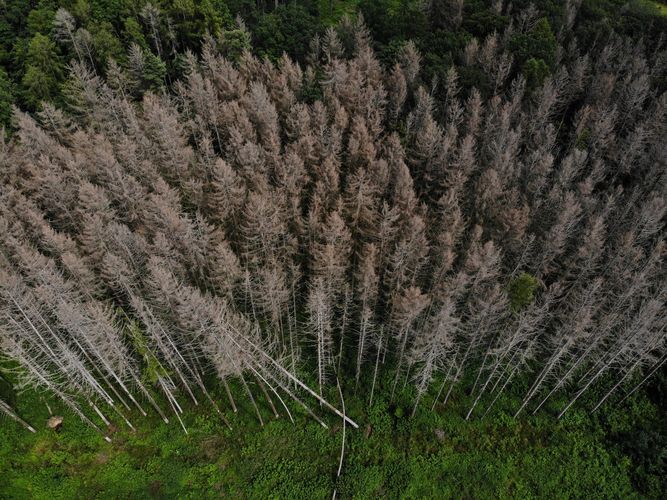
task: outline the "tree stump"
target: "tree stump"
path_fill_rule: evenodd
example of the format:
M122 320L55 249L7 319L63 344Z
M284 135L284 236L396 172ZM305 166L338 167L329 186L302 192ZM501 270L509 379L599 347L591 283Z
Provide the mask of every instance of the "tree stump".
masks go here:
M59 416L52 416L47 422L47 427L57 432L61 430L63 422L63 417Z

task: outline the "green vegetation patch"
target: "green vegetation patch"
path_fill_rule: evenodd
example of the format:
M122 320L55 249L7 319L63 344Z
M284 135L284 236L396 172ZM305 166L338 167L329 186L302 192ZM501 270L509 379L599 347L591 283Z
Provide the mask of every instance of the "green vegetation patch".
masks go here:
M509 415L518 402L510 396L501 398L497 412L465 422L463 416L470 401L464 394L455 391L447 407L431 412L427 403L410 419L410 394L399 395L397 403L389 403L386 392L367 410L364 401L352 399L346 402L361 426L358 430L347 429L346 452L341 476L336 478L342 435L341 422L329 417L327 430L291 405L297 424L284 417L275 420L264 406L265 426L260 427L250 408L239 408L239 413L225 412L234 429L230 430L208 405L190 406L183 417L189 433L185 434L174 420L167 426L154 414L145 419L137 413L130 416L137 429L112 428L110 445L56 403L48 401L54 411L66 417L60 434L45 429L48 412L42 398L31 392L19 398L18 411L39 428L34 435L8 420L0 428L0 498L32 499L111 498L280 498L297 499L330 498L335 487L340 498L577 498L588 494L596 498L658 498L666 491L659 464L664 464L664 449L654 450L651 464L644 463L634 452L651 454L641 446L641 436L660 421L660 410L643 395L622 408L609 408L606 414L590 418L584 410L573 411L560 422L550 415L513 419ZM637 444L633 449L610 442L620 436ZM223 403L222 393L215 397Z

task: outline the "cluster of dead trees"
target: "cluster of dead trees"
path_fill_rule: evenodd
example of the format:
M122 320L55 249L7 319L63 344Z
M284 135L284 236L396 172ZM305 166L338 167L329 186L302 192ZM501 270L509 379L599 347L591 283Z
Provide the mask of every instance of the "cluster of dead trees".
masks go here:
M382 373L392 396L408 384L416 386L415 410L421 401L444 404L458 383L472 395L467 417L485 415L514 381L530 381L516 413L538 410L557 394L569 402L556 410L560 416L583 398L591 409L631 392L666 361L666 290L665 248L667 95L657 95L654 79L665 72L665 50L644 53L642 46L616 37L591 57L571 43L560 51L558 67L540 88L528 91L505 46L508 33L470 42L459 64L474 67L494 82L492 96L461 87L455 67L439 85L446 89L446 101L434 102L431 84L420 81L420 56L412 42L403 47L393 68L380 65L363 24L347 20L312 43L310 62L305 68L284 56L276 65L246 52L236 63L223 58L215 40L205 43L200 58L186 53L187 76L164 95L145 94L141 102L133 102L135 80L113 63L105 80L79 63L73 63L66 111L45 104L36 117L15 110L16 135L0 149L0 350L22 385L49 391L96 429L116 416L126 421L129 408L179 417L188 398L194 405L206 400L223 415L205 386L213 373L227 390L229 406L237 408L227 380L235 380L261 420L260 404L291 416L283 398L293 398L324 425L306 401L317 401L344 416L324 398L339 378L373 402ZM314 381L312 389L301 380L304 374ZM4 402L0 410L16 416Z

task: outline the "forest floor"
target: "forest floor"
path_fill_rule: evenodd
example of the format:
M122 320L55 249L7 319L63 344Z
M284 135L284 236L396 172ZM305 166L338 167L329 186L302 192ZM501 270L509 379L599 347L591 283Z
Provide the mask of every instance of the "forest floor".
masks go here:
M0 424L0 498L72 499L77 498L282 498L331 498L335 487L339 498L552 498L666 498L664 408L641 393L617 407L611 405L592 416L578 406L557 421L553 413L564 400L553 400L553 406L533 417L528 413L515 420L511 416L518 403L515 395L499 398L495 409L482 420L483 408L469 421L463 420L471 399L455 390L446 406L430 411L432 400L425 399L415 417L411 418L410 387L391 404L382 392L372 406L348 394L346 405L349 415L359 423L358 431L348 426L342 475L336 478L341 446L342 423L315 404L311 407L329 423L327 430L294 405L289 405L297 424L293 425L284 413L279 420L271 417L268 404L261 406L265 423L262 429L248 402L238 398L239 413L224 412L234 429L228 429L209 404L189 405L184 416L187 436L174 418L167 426L152 411L146 419L137 412L129 415L137 431L119 425L110 429L110 444L55 402L48 401L54 413L66 417L60 433L45 429L48 412L43 400L35 393L22 394L15 403L19 413L39 430L33 435L9 419ZM335 386L329 394L331 402L339 403ZM222 391L217 400L224 403Z

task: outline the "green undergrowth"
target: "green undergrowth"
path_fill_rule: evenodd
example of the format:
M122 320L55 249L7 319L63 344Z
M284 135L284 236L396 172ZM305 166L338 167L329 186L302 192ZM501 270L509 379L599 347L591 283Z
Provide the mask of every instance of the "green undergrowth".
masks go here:
M495 409L482 420L483 408L469 421L464 420L471 398L455 390L446 406L430 411L432 399L425 398L414 418L410 418L413 393L409 386L390 403L384 388L392 383L385 379L372 407L348 387L346 403L350 416L359 423L359 429L346 428L346 450L341 477L336 477L342 437L342 422L312 400L310 407L330 425L326 430L297 406L286 401L297 423L292 425L283 408L279 419L272 418L267 402L259 398L260 391L254 388L265 424L262 428L239 386L232 386L240 412L223 411L232 426L231 431L202 396L198 407L190 403L183 418L189 434L185 435L175 418L165 425L152 410L145 419L137 411L130 414L137 431L121 426L119 418L110 432L110 444L54 401L47 400L54 412L66 417L60 434L44 428L48 413L44 399L32 392L15 399L19 413L39 429L34 435L8 419L0 421L0 498L72 499L77 498L287 498L331 498L334 488L339 498L619 498L664 497L665 483L662 473L665 462L663 408L642 393L617 407L612 405L593 417L577 406L560 421L554 417L555 410L564 400L555 399L552 406L532 417L529 413L515 420L511 416L517 405L517 395L499 398ZM336 388L332 387L326 397L339 405ZM215 392L217 402L224 404L224 390Z

